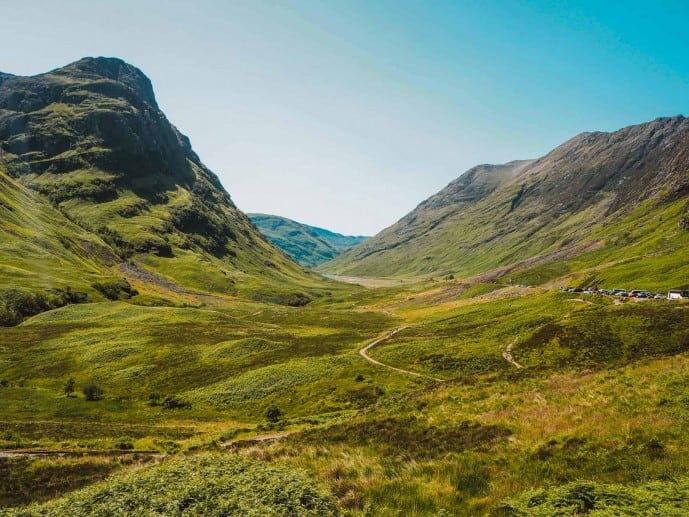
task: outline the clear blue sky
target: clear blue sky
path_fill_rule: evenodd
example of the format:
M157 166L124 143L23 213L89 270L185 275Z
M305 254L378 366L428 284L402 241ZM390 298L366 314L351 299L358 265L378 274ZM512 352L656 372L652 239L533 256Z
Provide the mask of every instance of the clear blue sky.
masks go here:
M74 1L2 1L0 70L21 75L37 74L86 56L118 56L140 67L153 81L159 103L176 127L189 136L201 159L216 172L240 209L282 215L344 233L372 234L384 229L472 165L539 156L583 130L612 130L658 117L689 113L689 3L683 1L406 1L356 0L310 1Z

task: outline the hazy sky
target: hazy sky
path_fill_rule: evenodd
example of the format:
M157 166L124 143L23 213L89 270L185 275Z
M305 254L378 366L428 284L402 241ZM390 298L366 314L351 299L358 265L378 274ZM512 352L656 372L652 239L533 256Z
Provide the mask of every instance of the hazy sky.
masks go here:
M145 1L39 1L23 2L0 0L0 70L25 76L47 71L86 56L118 56L141 68L152 80L160 106L181 131L189 136L201 159L217 173L241 210L277 214L344 233L372 235L398 219L472 165L540 156L561 142L584 130L612 130L658 117L689 113L689 4L685 1L417 1L336 0L328 1Z

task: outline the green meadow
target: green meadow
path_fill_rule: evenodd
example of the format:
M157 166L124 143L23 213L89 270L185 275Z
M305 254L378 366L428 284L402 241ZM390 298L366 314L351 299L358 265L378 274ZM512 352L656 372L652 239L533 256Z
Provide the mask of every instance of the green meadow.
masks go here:
M1 449L18 452L67 451L69 455L3 457L2 504L11 509L34 503L23 514L65 515L78 506L98 515L98 501L140 497L137 492L160 473L209 465L209 474L199 486L195 504L224 497L235 500L236 481L216 473L222 462L239 462L247 468L278 472L301 472L290 482L303 491L318 485L329 512L351 515L547 515L591 507L604 516L622 510L619 501L641 501L650 489L659 508L687 508L682 498L689 475L685 429L689 408L685 381L689 368L689 304L650 300L637 301L500 284L468 284L456 281L431 281L388 288L370 289L345 285L302 308L233 299L208 298L194 306L145 306L136 299L69 305L34 316L0 333L0 377L3 408L0 436ZM405 328L369 351L369 355L382 363L425 376L416 377L366 362L357 352L379 336L400 326ZM103 389L100 400L88 400L82 389L89 384ZM509 344L520 369L504 360L503 353ZM246 501L273 496L257 486ZM175 510L180 516L207 507L191 506ZM252 437L273 434L282 439L255 441ZM75 390L68 395L64 387L73 378Z

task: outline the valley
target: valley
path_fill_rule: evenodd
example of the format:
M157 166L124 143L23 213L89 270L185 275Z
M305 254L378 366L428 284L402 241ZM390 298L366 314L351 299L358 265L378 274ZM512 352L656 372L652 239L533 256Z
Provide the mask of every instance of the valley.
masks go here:
M3 396L2 449L15 451L43 449L73 451L76 455L3 459L12 470L4 489L17 496L16 482L32 488L18 503L49 498L37 487L48 486L58 493L81 486L85 480L73 472L101 472L101 479L143 464L151 474L174 458L214 458L218 453L302 470L333 494L343 513L405 514L411 506L418 515L447 511L464 516L527 506L530 491L541 490L544 503L578 497L609 501L609 491L642 500L646 483L663 483L660 495L667 489L669 505L686 476L684 422L689 416L680 387L687 373L686 336L689 307L685 302L624 300L617 306L610 297L490 284L463 285L453 281L436 281L391 288L368 289L344 286L340 294L299 309L239 301L189 308L135 306L130 302L106 302L69 306L36 316L2 332ZM93 381L104 389L103 400L87 401L79 389L68 398L62 390L69 375L80 385ZM501 356L510 342L512 356L525 368L517 369ZM566 487L566 493L544 491L547 485ZM61 478L47 485L41 480L58 472ZM272 407L280 409L276 419L266 417ZM75 491L70 504L87 496ZM363 360L362 349L378 364ZM178 408L164 402L177 399Z
M622 287L657 292L689 289L686 146L689 124L683 117L664 118L611 133L583 133L539 159L472 168L388 229L310 270L298 264L264 237L158 107L149 79L137 68L114 58L88 58L34 77L0 76L0 515L538 515L685 515L689 506L689 438L685 432L689 414L689 301L602 296L597 289Z

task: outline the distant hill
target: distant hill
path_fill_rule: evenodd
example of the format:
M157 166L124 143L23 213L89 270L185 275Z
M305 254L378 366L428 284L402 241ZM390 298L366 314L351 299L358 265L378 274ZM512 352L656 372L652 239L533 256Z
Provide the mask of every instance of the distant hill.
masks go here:
M462 277L481 275L485 279L502 277L539 283L590 268L607 272L591 274L590 282L645 274L654 281L663 278L669 285L689 276L686 261L678 252L689 244L687 209L689 198L689 120L680 115L626 128L612 133L597 132L580 134L539 159L513 162L503 165L482 165L469 170L397 222L360 246L343 254L325 267L328 272L367 276L415 276L452 275Z
M247 214L256 227L275 245L284 251L299 263L307 267L315 267L335 258L345 251L365 241L369 237L361 236L346 236L324 229L303 224L290 219L278 216L262 214Z
M234 204L214 173L206 167L192 149L188 138L176 129L158 107L150 80L137 68L118 58L86 58L47 73L29 77L0 74L0 164L4 194L10 200L0 208L24 220L20 230L8 230L8 219L1 221L0 251L3 267L7 268L19 250L33 261L42 257L41 264L28 262L26 269L34 279L43 273L42 289L65 283L63 277L79 279L70 268L76 257L89 259L87 270L112 268L107 274L159 280L159 285L172 285L268 301L309 300L303 291L321 285L320 277L307 272L271 245ZM30 243L49 243L34 252L29 249ZM21 246L13 236L32 237ZM66 261L57 260L65 254L71 255ZM64 272L58 269L54 264L64 264Z

